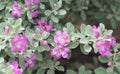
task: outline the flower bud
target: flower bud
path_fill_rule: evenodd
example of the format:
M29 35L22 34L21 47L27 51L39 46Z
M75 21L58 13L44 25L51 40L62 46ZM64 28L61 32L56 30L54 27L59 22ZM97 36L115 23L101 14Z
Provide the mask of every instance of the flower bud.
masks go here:
M4 29L4 34L8 34L9 32L9 26L5 26Z
M112 66L112 62L108 62L107 64L108 66Z
M47 45L48 43L48 41L46 40L42 40L41 43L43 45Z

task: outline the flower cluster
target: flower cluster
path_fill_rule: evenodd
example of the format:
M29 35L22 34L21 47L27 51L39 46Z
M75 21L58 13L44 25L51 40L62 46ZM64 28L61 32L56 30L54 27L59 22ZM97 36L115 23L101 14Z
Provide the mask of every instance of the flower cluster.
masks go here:
M54 38L54 42L59 44L63 46L65 46L69 44L70 43L70 39L69 39L67 31L62 32L59 30L57 31L56 32L56 36Z
M22 7L16 2L18 1L14 1L14 3L11 7L12 9L12 13L10 14L14 17L21 17L21 13Z
M112 46L116 44L116 40L111 36L113 35L108 35L106 38L99 40L96 42L96 45L98 49L98 51L101 55L102 56L108 56L108 55L112 50ZM97 38L100 36L99 30L99 26L98 28L95 26L93 26L93 30L92 28L94 36Z
M112 50L111 46L114 44L111 44L111 41L105 40L101 40L96 42L96 46L98 47L98 51L101 55L102 56L107 56Z
M37 23L39 26L40 27L40 31L41 33L51 31L52 30L52 26L48 24L48 21L46 19L44 22L40 22L42 21L38 19L37 22Z
M18 34L18 35L15 36L11 41L12 46L11 51L14 53L18 51L18 52L22 52L26 50L25 49L28 43L28 39L24 36L22 36Z
M70 43L70 39L69 39L67 31L61 32L63 31L58 30L57 32L56 30L56 34L54 38L54 42L58 44L58 46L54 48L51 48L50 51L51 57L53 57L57 59L60 59L61 57L66 58L68 57L68 52L71 50L66 46Z
M13 61L10 65L10 63L6 63L9 65L7 66L11 66L13 70L13 74L22 74L23 73L23 69L19 68L18 62L17 61Z
M25 2L26 6L30 6L39 4L40 1L38 0L25 0Z
M33 68L35 64L34 61L35 63L36 58L37 58L35 54L33 54L29 56L25 56L23 57L26 62L25 62L24 66L27 67Z
M62 46L58 46L54 48L52 48L50 49L50 53L51 57L55 58L56 59L60 59L61 57L66 58L68 57L68 52L71 50L67 47Z

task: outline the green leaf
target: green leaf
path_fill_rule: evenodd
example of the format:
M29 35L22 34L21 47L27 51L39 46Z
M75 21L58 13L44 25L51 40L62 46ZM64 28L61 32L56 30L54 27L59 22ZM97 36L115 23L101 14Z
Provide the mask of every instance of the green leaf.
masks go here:
M89 53L89 51L90 53L92 49L90 45L86 44L85 46L84 44L84 50Z
M112 14L108 14L106 17L108 19L110 19L114 16Z
M97 68L94 70L95 74L108 74L105 68L101 67L100 67L98 68Z
M43 59L43 57L41 53L37 52L36 54L37 58L38 61L42 61Z
M40 6L41 9L45 9L45 5L41 3Z
M92 71L89 70L85 70L85 66L80 66L78 72L78 74L92 74Z
M39 68L39 69L36 74L45 74L45 71L47 70L43 69Z
M114 70L113 67L108 67L106 70L108 74L115 72L112 70Z
M84 50L83 45L80 45L80 49L83 54L88 55L89 53Z
M59 15L65 15L67 13L65 9L60 9L58 12Z
M98 52L98 48L96 46L96 42L94 42L93 45L94 52L97 53Z
M28 28L27 27L25 32L26 36L30 42L31 46L33 41L31 40L33 39L31 35L35 33L34 32L32 29Z
M119 64L115 66L114 71L114 72L118 72L116 73L120 74L120 65Z
M54 47L58 46L56 45L58 44L53 41L55 40L49 39L48 40L49 45L50 44Z
M79 42L75 41L77 42L72 42L67 46L72 49L77 48L77 47L79 44Z
M81 33L84 34L85 34L86 30L86 25L85 24L81 24L80 29Z
M77 74L75 71L71 70L67 70L65 74Z
M116 13L117 7L111 4L110 6L112 11L115 13Z
M118 15L115 16L115 17L117 21L120 21L120 16Z
M110 60L106 57L99 56L98 58L100 62L105 63L109 62Z
M68 30L72 32L76 32L75 31L74 25L70 22L69 22L64 25L66 25Z
M89 24L86 28L86 30L85 35L90 36L92 36L93 35L92 30L92 28Z
M99 24L100 28L100 32L103 33L105 29L105 27L103 23L101 23Z
M110 21L112 28L115 29L116 28L116 24L117 24L115 19L112 18Z
M12 27L14 28L19 27L17 26L21 26L22 22L22 19L20 18L18 19L17 19L14 26Z
M101 6L100 2L98 1L100 0L91 0L92 4L97 7L100 8Z
M96 12L95 14L94 12L94 17L95 19L99 19L99 20L104 18L105 16L100 12Z
M0 2L0 10L3 10L5 8L5 4L2 3L4 2Z
M46 51L49 51L50 49L49 45L45 45L44 47Z
M25 61L24 60L20 55L19 58L19 64L22 69L26 68L24 66Z
M54 67L54 61L50 59L48 59L46 64L48 65L49 69L52 69L53 71Z
M60 64L60 62L58 60L55 64L55 66L61 65Z
M45 13L45 15L50 16L50 14L53 12L50 10L46 10Z
M85 74L85 66L80 66L79 71L78 69L79 73L80 74Z
M54 2L55 4L54 0L49 0L51 8L54 9Z
M32 72L31 68L27 68L27 72L26 70L27 73L25 74L32 74Z
M49 70L48 69L47 74L55 74L54 70Z
M0 63L3 63L4 62L4 58L2 57L0 57Z
M28 10L27 15L29 22L34 23L32 17L32 15L30 11L29 12Z
M14 57L14 56L10 49L6 49L5 51L8 56L13 57Z
M50 33L48 32L44 32L43 34L42 32L41 40L46 39L49 37Z
M2 43L2 45L0 42L0 53L1 51L1 50L5 48L7 45L6 43Z
M60 22L59 21L59 20L56 16L52 15L51 18L52 21L56 23Z
M81 18L84 20L86 20L86 16L85 11L81 11Z
M104 32L106 36L109 35L111 35L113 32L113 30L107 30Z
M78 41L83 44L88 44L88 42L86 38L84 37L86 36L82 36L80 40Z
M39 48L38 46L38 52L42 52L46 50L45 49L44 46L40 46Z
M61 8L62 6L62 0L59 0L57 4L57 9Z
M60 71L64 71L64 67L62 66L57 66L56 69Z

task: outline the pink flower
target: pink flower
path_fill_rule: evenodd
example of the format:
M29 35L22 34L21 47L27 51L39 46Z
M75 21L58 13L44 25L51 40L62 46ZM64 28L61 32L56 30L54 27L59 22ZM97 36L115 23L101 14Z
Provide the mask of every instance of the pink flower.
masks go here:
M52 48L50 49L50 53L51 57L55 58L56 59L60 59L61 57L66 58L68 57L68 52L71 50L67 47L62 46L58 46L54 48Z
M98 38L100 34L99 31L99 26L98 28L94 25L92 28L93 33L96 38Z
M68 45L70 43L70 39L69 39L67 31L61 32L63 31L57 30L55 34L56 34L54 38L54 42L64 46Z
M52 26L48 24L48 21L46 19L44 22L40 22L42 21L38 19L37 22L37 23L40 27L41 34L42 33L47 31L48 32L52 30Z
M40 12L40 10L35 10L33 11L32 12L32 18L35 18L39 16Z
M108 66L112 66L112 62L108 62L107 64Z
M35 63L36 58L37 58L35 54L30 55L32 56L26 56L22 57L24 58L26 62L25 62L24 66L27 67L33 68L35 64L34 61Z
M98 47L98 52L103 56L107 56L108 54L109 53L110 53L112 49L111 50L111 45L109 41L105 40L101 40L96 42L96 46Z
M23 71L20 67L19 69L18 62L17 61L13 61L10 65L10 63L8 63L8 66L12 66L13 72L15 74L22 74L23 72Z
M38 0L25 0L25 4L26 6L30 6L39 4L40 1Z
M19 52L24 52L26 47L28 43L28 39L24 36L22 36L18 34L19 35L17 35L11 40L12 46L11 51L14 53L18 51Z
M4 30L4 34L8 34L9 32L9 26L5 26Z
M12 13L10 14L14 17L21 17L21 9L23 8L18 5L17 1L14 1L14 3L11 7L12 9Z
M109 52L110 53L112 50L112 46L116 44L116 40L111 36L113 35L108 35L106 39L100 40L96 42L96 46L98 47L98 52L103 56L107 56Z

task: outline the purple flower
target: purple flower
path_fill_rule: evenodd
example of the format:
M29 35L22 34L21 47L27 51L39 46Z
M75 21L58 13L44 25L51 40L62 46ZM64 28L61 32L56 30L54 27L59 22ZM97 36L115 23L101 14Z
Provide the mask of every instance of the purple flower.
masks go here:
M99 31L99 26L98 28L94 25L92 28L93 33L96 38L98 38L100 34Z
M19 35L17 35L11 40L12 46L11 51L14 53L18 51L19 52L24 52L26 47L28 43L28 39L24 36L22 36L18 34Z
M108 54L109 53L110 53L112 49L111 50L111 45L109 41L105 40L101 40L96 42L96 46L98 47L98 52L103 56L107 56Z
M58 46L54 48L52 48L50 49L50 53L51 57L55 58L56 59L60 59L61 57L66 58L68 57L68 52L71 50L67 47L62 46Z
M51 31L52 30L52 26L48 24L48 21L46 19L44 22L40 22L42 21L38 19L37 22L37 23L40 27L41 34L42 33L47 31Z
M13 72L13 74L22 74L23 72L23 71L20 67L19 69L18 62L17 61L13 61L10 65L10 63L8 63L8 66L12 66Z
M12 9L12 13L10 14L14 17L21 17L21 13L22 7L18 5L17 1L14 1L14 3L11 7Z
M54 42L64 46L68 45L70 43L70 39L69 39L67 31L61 32L63 31L57 30L55 34L56 34L54 38Z
M35 10L33 11L32 12L32 18L35 18L39 16L40 12L40 10Z
M26 6L30 6L39 4L40 1L38 0L25 0L25 4Z
M24 66L27 67L33 68L35 64L34 62L36 59L37 58L35 54L30 55L32 56L26 56L22 57L24 58L26 62L25 62Z

